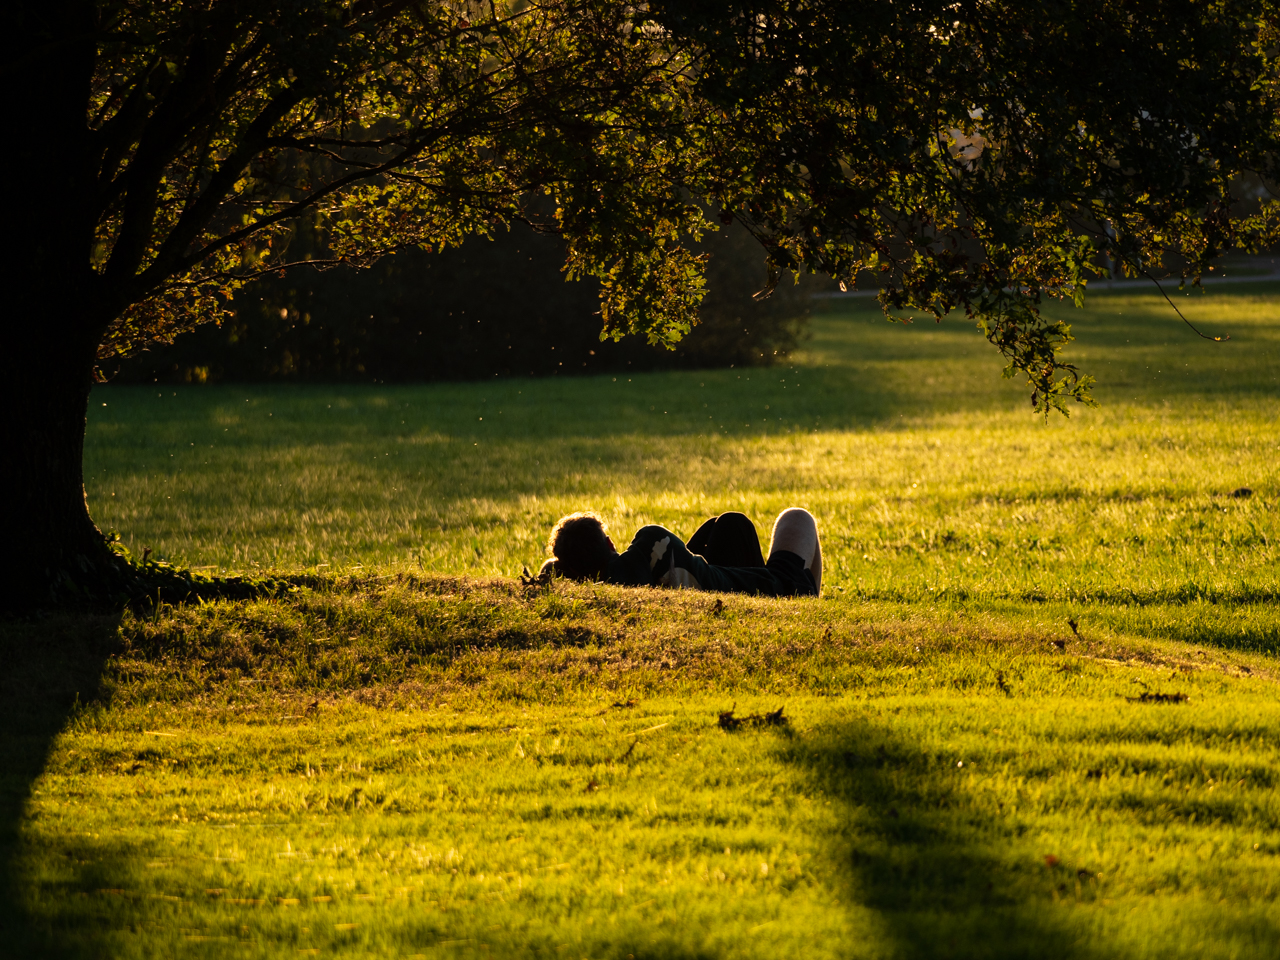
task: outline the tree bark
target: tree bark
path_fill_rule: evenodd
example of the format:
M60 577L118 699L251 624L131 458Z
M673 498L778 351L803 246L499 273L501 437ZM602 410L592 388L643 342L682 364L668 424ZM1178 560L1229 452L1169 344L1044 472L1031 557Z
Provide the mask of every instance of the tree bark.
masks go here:
M0 442L5 455L3 468L8 549L4 551L4 576L0 583L0 605L9 610L68 605L100 605L121 599L127 592L131 570L111 549L90 516L83 484L83 452L88 398L93 376L95 345L84 338L80 344L54 342L55 336L26 337L28 349L11 358L10 368L0 380Z
M93 380L97 346L113 313L90 265L94 238L96 177L86 113L96 48L97 11L91 0L23 0L14 11L10 30L0 37L0 60L14 71L7 149L0 152L0 179L8 188L5 227L0 232L0 330L4 351L0 379L0 478L7 539L0 568L0 608L8 610L108 601L124 594L132 570L109 547L89 515L85 499L82 461L87 403Z

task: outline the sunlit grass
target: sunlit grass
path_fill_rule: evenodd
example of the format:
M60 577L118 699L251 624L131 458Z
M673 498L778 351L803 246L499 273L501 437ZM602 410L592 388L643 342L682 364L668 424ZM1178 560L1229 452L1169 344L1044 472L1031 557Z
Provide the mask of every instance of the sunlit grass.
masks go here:
M18 936L76 956L282 956L313 949L332 956L816 957L1270 957L1280 879L1280 759L1274 734L1280 723L1272 657L1142 640L1087 620L1076 638L1056 613L1037 621L917 604L715 599L563 585L543 594L496 582L366 578L323 582L284 601L210 605L123 619L94 702L74 710L43 760L11 864ZM789 724L723 730L717 712L763 713L782 706ZM27 652L36 636L94 631L58 620L9 634ZM9 669L11 712L19 685L59 687L63 661L43 676ZM1142 694L1184 694L1182 703L1141 702Z
M1074 358L1099 378L1100 408L1042 422L966 323L886 325L865 301L834 301L793 363L773 369L421 386L95 389L86 456L91 509L130 544L197 567L290 573L306 584L282 599L195 605L106 618L52 617L0 629L0 930L14 955L90 957L476 956L652 958L861 957L1272 958L1280 941L1280 766L1277 685L1280 311L1271 285L1179 300L1190 319L1229 343L1198 341L1158 297L1129 292L1096 294L1075 322ZM510 577L541 560L547 527L564 511L596 508L623 538L644 521L688 532L709 513L742 508L761 525L792 503L816 512L826 541L825 598L778 601L568 585L529 591ZM718 712L761 713L782 706L789 724L722 730Z
M1043 422L1028 410L1022 385L1001 379L993 350L963 321L890 326L867 301L840 301L815 321L813 338L792 365L768 370L689 372L581 379L380 387L102 388L95 391L87 454L90 502L102 525L179 562L222 570L363 568L512 575L542 560L545 535L555 518L574 509L595 508L623 538L643 522L661 522L687 534L707 515L734 508L754 516L766 537L769 519L787 505L804 504L817 515L828 544L828 589L864 597L1021 599L1272 600L1277 596L1280 478L1280 315L1267 284L1183 299L1185 313L1234 339L1217 345L1198 340L1155 295L1096 294L1088 311L1069 311L1079 338L1071 350L1083 368L1099 376L1101 408Z

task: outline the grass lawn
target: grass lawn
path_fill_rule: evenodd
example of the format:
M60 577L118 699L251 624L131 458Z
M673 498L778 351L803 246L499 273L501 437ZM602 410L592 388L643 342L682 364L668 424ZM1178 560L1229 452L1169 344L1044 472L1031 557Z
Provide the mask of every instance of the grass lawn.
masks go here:
M302 586L287 599L5 624L0 668L0 928L15 956L136 957L206 956L867 957L1275 957L1280 950L1280 687L1276 687L1280 583L1280 287L1259 283L1183 298L1184 313L1230 342L1197 341L1156 297L1124 290L1091 295L1089 311L1072 311L1078 362L1099 377L1101 408L1042 423L965 323L886 325L866 301L833 301L792 363L778 368L432 386L103 388L94 392L86 458L91 509L131 544L197 567L290 572ZM708 513L741 508L761 524L791 503L810 507L824 531L824 599L776 601L566 585L527 591L511 575L539 562L548 525L568 509L596 508L622 537L651 520L688 534Z

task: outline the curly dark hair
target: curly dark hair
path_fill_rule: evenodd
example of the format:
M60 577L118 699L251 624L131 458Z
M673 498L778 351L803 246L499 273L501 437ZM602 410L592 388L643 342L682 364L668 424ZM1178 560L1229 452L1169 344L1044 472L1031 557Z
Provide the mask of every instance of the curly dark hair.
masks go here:
M565 577L576 580L596 579L602 574L605 567L616 553L599 516L591 513L581 512L562 517L553 528L548 541L549 551L555 559L555 570Z

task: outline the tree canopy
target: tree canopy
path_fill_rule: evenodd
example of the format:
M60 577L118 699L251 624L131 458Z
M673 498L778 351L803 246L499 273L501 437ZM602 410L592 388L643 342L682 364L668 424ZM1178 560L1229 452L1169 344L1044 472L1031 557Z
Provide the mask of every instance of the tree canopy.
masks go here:
M705 263L694 244L709 229L738 220L760 240L775 285L790 271L825 272L847 286L878 274L885 307L970 315L1029 385L1037 411L1089 400L1090 379L1061 357L1070 329L1039 315L1043 296L1080 297L1108 261L1128 276L1150 275L1172 261L1191 280L1228 246L1263 247L1276 237L1272 203L1239 195L1242 175L1270 184L1277 153L1276 11L1270 0L918 0L665 0L637 4L586 0L21 0L3 39L5 75L19 83L3 177L18 189L8 256L10 346L22 368L5 388L14 414L3 439L24 466L23 539L43 540L40 583L69 578L69 558L90 569L98 535L84 508L79 463L87 395L97 364L218 317L237 284L291 267L290 239L301 221L326 236L325 260L359 265L405 247L439 250L521 220L565 238L568 275L600 278L603 335L640 332L656 343L673 343L695 323Z
M685 190L687 159L698 151L688 138L705 106L692 97L684 52L656 41L626 6L595 0L545 3L253 2L120 4L102 34L91 102L101 200L95 240L95 266L120 308L103 340L103 354L121 352L214 316L228 291L244 279L289 266L289 235L300 218L319 224L332 262L361 263L411 245L438 249L531 215L540 195L550 194L557 212L550 224L570 238L572 272L596 272L606 279L605 319L639 317L656 338L673 338L685 329L698 296L697 262L677 240L703 226Z
M437 249L530 218L569 239L569 273L601 277L604 327L671 343L696 323L702 264L689 245L706 229L705 209L745 222L763 242L776 277L788 270L823 271L851 285L862 270L883 271L886 305L941 314L962 307L1032 385L1036 409L1087 397L1087 382L1056 358L1068 330L1040 320L1035 306L1043 294L1077 297L1104 252L1132 276L1158 268L1171 250L1194 278L1226 246L1270 240L1269 221L1241 217L1232 182L1245 170L1269 178L1276 119L1271 9L1262 3L1075 0L1031 5L1008 2L688 2L634 6L598 0L430 3L399 0L157 3L100 3L88 117L97 187L92 262L113 315L99 349L107 357L216 317L231 286L290 263L288 239L300 217L320 223L333 260L359 264L408 245ZM544 193L554 200L555 217L535 217L531 203Z
M1126 276L1158 275L1173 260L1184 278L1196 279L1212 260L1234 245L1258 250L1274 241L1274 208L1240 195L1240 177L1273 181L1277 119L1274 8L1264 3L1086 0L871 3L778 2L743 5L699 0L673 7L663 20L692 41L700 59L699 94L729 114L740 176L715 183L718 200L758 230L779 270L803 265L850 283L861 269L881 271L885 306L922 310L936 317L963 308L1009 361L1008 374L1026 373L1037 411L1088 398L1090 381L1057 356L1070 330L1039 317L1042 296L1080 298L1107 258Z

